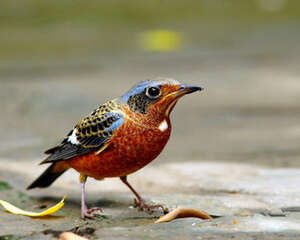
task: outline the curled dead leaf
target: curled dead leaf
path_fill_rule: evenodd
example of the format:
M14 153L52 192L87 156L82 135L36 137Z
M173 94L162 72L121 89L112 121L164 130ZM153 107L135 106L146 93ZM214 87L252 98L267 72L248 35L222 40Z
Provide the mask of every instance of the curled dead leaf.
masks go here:
M161 217L156 221L154 222L157 223L168 222L178 218L184 218L191 217L205 219L211 219L213 218L206 213L202 211L196 209L179 207L180 208L177 208L165 215Z

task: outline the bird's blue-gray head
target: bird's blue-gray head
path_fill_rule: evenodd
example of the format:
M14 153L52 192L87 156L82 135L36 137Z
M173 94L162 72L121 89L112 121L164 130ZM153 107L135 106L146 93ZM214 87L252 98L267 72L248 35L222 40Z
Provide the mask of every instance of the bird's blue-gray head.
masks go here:
M181 84L176 80L168 78L158 78L151 80L146 80L139 83L134 86L120 98L121 102L125 103L129 106L130 110L137 113L146 114L150 108L154 108L162 112L167 110L169 105L177 102L178 98L186 94L194 92L198 90L202 90L202 88L197 86L190 86Z

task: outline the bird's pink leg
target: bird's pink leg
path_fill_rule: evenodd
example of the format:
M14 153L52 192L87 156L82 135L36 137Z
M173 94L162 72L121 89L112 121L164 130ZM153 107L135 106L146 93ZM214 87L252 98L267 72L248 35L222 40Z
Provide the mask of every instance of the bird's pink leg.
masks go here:
M129 188L136 197L136 199L134 199L135 207L139 208L141 211L145 211L145 210L151 213L153 212L153 209L157 208L161 208L165 214L167 212L169 211L166 209L161 205L150 205L146 204L145 200L141 197L129 183L127 180L127 176L122 176L124 177L120 177L121 181Z
M93 213L95 211L102 211L102 209L97 207L89 209L87 207L85 203L85 185L87 177L83 175L80 175L81 193L81 216L84 220L85 217L90 218L95 218L95 215L90 214Z

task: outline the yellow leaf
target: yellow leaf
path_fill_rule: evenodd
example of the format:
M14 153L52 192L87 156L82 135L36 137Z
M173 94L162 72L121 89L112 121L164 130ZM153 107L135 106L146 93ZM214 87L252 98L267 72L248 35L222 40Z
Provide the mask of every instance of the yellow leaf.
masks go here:
M0 200L0 205L1 205L9 212L13 214L20 215L28 216L33 217L39 217L43 216L50 215L56 212L61 208L64 206L64 201L66 197L66 195L64 195L63 199L58 203L54 206L44 211L39 213L28 211L26 211L14 206L11 204L3 200Z

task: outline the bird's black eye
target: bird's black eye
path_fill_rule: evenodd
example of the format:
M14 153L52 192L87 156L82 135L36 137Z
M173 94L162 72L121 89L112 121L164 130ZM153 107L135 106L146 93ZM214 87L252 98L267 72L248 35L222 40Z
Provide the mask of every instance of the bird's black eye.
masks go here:
M149 87L148 89L147 87L146 94L149 98L155 98L159 96L160 94L160 88L156 87Z

